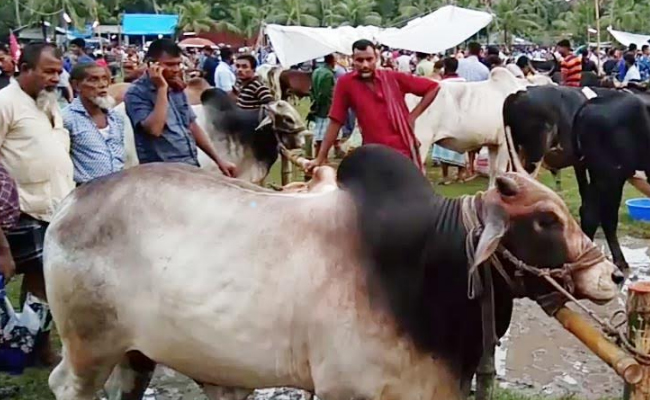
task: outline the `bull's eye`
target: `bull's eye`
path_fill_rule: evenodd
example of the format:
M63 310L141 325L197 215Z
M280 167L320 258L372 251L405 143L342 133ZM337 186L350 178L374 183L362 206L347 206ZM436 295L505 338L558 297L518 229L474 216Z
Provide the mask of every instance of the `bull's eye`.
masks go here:
M541 230L545 230L557 228L561 227L561 222L559 219L554 213L549 212L547 213L540 213L536 219L535 224Z

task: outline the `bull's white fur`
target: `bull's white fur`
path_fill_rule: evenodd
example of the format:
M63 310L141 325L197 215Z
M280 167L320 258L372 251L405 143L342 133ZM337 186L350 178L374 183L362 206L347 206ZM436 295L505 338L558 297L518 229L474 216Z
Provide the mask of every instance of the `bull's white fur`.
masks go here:
M410 341L396 332L394 322L387 314L369 304L365 276L361 270L362 260L354 235L355 207L346 193L338 190L318 195L294 195L262 194L234 187L189 184L181 197L172 186L145 181L127 192L116 191L106 201L113 221L124 221L124 232L99 248L71 251L60 223L70 211L75 213L76 193L67 198L47 232L45 270L49 302L64 344L64 359L51 375L50 384L58 400L88 400L127 350L134 349L197 380L220 386L248 389L287 385L313 391L323 399L461 399L457 382L444 363L416 350ZM108 322L91 335L82 336L69 325L81 308L95 308L97 318L113 308L116 318L102 319ZM132 212L140 213L137 224L132 220ZM315 215L320 229L313 229Z
M440 90L438 96L416 122L415 133L421 144L420 153L422 160L426 159L428 151L434 143L446 148L462 153L478 149L484 146L488 146L490 159L490 180L492 184L497 171L503 172L507 169L508 159L502 112L504 101L508 95L527 88L531 84L517 78L505 68L494 68L491 72L489 80L481 82L440 82ZM406 99L409 109L413 109L421 99L416 96L407 95Z
M134 166L139 165L139 161L137 156L137 152L135 147L135 143L134 134L130 119L129 119L125 109L125 103L121 102L115 108L114 106L114 111L124 119L124 128L125 162L125 168L130 168Z

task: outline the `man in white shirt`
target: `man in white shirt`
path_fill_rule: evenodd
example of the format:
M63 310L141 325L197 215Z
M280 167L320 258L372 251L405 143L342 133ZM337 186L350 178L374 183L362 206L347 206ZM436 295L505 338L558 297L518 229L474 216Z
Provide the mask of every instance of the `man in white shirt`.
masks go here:
M277 57L275 53L276 52L271 51L266 57L266 61L265 59L266 64L272 65L276 65L277 63Z
M458 75L463 78L468 82L475 82L489 80L490 71L479 59L482 50L480 44L476 42L470 42L468 46L468 51L469 55L465 58L459 60Z
M640 72L636 64L636 60L634 54L629 52L624 55L623 59L626 65L627 71L624 77L623 84L627 85L631 82L637 82L637 83L641 81L641 77Z
M63 68L62 55L53 44L45 43L36 43L25 46L18 64L20 71L19 77L8 86L0 91L0 160L17 183L21 215L17 227L23 233L8 237L15 259L18 273L24 273L22 292L23 296L30 293L42 299L46 297L42 266L42 253L45 231L60 202L74 189L73 174L73 165L69 155L70 141L58 107L56 90ZM49 331L37 338L35 351L40 362L47 365L57 361L49 345Z
M220 48L221 61L215 70L215 87L229 93L231 93L236 82L236 77L231 67L234 59L232 50L227 47Z
M399 73L400 72L407 73L411 73L411 64L412 56L408 54L404 51L400 51L400 55L396 60Z

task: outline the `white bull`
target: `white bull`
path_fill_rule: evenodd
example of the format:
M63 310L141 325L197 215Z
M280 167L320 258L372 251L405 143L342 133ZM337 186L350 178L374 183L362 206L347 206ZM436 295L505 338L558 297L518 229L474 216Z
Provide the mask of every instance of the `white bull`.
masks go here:
M481 82L440 82L440 92L434 101L415 123L415 134L420 142L420 156L424 162L430 147L434 144L462 153L479 149L484 146L488 147L490 160L490 184L493 184L497 171L506 172L509 158L506 145L502 111L504 102L507 96L535 84L551 84L549 77L541 76L532 82L517 78L505 68L498 67L491 71L489 80ZM407 94L406 101L409 109L413 109L421 98Z
M341 163L337 175L338 183L317 194L281 195L182 165L158 164L139 166L77 188L62 204L49 226L44 242L44 273L52 314L63 343L63 359L48 379L57 400L90 400L129 351L141 353L204 384L223 386L239 400L255 388L287 386L310 390L324 400L368 399L373 400L460 400L466 397L482 351L480 301L467 298L468 266L478 266L503 245L529 265L578 265L570 271L577 297L608 302L617 294L615 269L584 235L557 194L527 176L512 174L498 178L496 187L471 199L445 199L433 193L429 182L407 158L385 147L369 145L356 150ZM504 334L509 324L513 292L502 279L494 280L495 324L499 336ZM466 248L468 231L459 218L466 212L483 225L470 265ZM522 277L531 293L548 293L544 282L531 275ZM116 372L123 392L132 388L128 365L122 364ZM583 255L595 252L600 259L583 266ZM506 273L515 279L513 266L505 262Z

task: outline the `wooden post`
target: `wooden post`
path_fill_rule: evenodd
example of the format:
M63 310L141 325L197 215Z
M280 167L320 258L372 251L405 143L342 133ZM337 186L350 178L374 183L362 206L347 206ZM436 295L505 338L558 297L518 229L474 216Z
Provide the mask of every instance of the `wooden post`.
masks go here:
M634 343L636 350L646 354L650 354L650 280L643 282L638 282L630 286L626 310L628 317L628 337ZM626 385L624 397L627 400L646 400L650 398L650 366L643 366L643 376L640 382L635 385Z
M292 172L292 163L285 156L281 156L281 184L282 186L286 185L291 182Z
M493 347L490 349L485 349L476 372L476 391L475 400L490 400L493 398L494 390L494 383L496 374L495 363L495 348Z
M313 159L315 156L313 152L314 151L313 134L309 133L304 136L305 138L305 146L304 151L305 157L309 159ZM310 173L305 172L304 175L304 180L305 182L309 181L312 177Z

